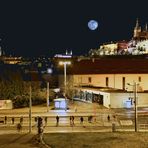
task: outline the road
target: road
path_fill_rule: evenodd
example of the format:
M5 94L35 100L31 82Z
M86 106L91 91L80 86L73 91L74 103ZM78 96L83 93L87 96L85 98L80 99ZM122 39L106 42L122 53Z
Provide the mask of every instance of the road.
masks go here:
M66 111L64 110L52 110L53 106L50 106L50 110L48 113L46 107L42 106L32 108L32 130L35 134L37 131L37 124L35 121L35 117L42 116L45 129L44 127L44 132L75 132L80 131L85 132L90 131L94 132L99 131L112 131L112 124L114 123L116 127L116 129L122 130L123 129L127 129L134 130L134 110L130 109L108 109L98 105L99 104L91 104L79 102L73 102L75 103L69 105L70 109ZM29 122L29 110L28 108L24 108L22 109L16 109L10 110L0 111L0 121L4 121L4 117L7 116L7 122L6 124L2 123L0 123L0 127L1 133L5 132L11 132L9 133L17 132L16 127L17 124L20 123L20 118L23 117L23 123L22 121L23 131L21 132L28 132ZM146 108L141 108L143 109L138 110L138 119L139 127L143 130L147 130L148 128L148 113ZM74 116L75 118L74 122L75 122L74 126L70 126L70 116ZM57 128L56 123L56 116L59 115L60 119L59 125ZM90 123L88 122L88 118L90 115L93 116L92 122ZM80 117L83 115L84 119L83 126L80 122ZM12 117L16 118L15 119L14 124L12 124ZM110 120L109 122L107 118L108 114L110 116ZM47 125L45 122L45 117L47 117ZM77 111L75 111L76 106L77 107ZM115 118L112 116L116 114Z

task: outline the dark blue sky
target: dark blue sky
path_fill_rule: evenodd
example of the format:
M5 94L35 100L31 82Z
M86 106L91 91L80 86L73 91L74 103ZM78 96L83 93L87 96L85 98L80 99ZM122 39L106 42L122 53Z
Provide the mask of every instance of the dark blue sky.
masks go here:
M126 0L122 1L116 0L88 0L90 1L82 0L5 0L0 2L0 38L2 38L1 44L3 49L5 49L6 53L15 53L16 55L33 56L42 55L47 54L45 55L51 56L57 53L62 53L66 50L73 50L74 55L87 54L90 48L94 48L99 47L99 45L105 42L111 41L124 40L128 40L132 37L133 29L135 25L136 18L139 18L141 24L144 25L148 20L147 5L146 0L142 0L138 3L132 0ZM94 19L98 21L99 25L98 29L94 31L90 31L87 26L87 23L90 19Z

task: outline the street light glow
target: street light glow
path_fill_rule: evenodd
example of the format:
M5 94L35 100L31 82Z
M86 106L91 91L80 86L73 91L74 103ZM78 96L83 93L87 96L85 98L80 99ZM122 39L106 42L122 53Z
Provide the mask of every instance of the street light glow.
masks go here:
M71 63L71 61L61 61L60 60L59 65L70 65Z
M50 68L48 68L47 71L48 74L50 74L54 71Z

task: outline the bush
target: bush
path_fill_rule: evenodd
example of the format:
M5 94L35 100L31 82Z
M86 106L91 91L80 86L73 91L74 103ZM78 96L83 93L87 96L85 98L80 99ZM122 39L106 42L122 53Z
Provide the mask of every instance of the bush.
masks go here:
M26 97L18 96L13 100L13 104L14 108L18 108L27 107L29 106L29 97ZM32 100L32 105L37 105L42 104L46 102L46 99L44 98L37 97L33 97Z
M29 102L29 99L25 97L19 96L18 96L13 100L13 104L14 108L19 108L28 106Z
M45 98L35 97L33 98L32 99L32 105L37 105L42 104L46 102L46 99Z

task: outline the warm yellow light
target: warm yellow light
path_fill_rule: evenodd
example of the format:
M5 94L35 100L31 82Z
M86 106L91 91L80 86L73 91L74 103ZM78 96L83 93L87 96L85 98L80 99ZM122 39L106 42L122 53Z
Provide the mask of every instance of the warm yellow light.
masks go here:
M71 63L71 61L61 61L60 60L59 65L70 65Z

